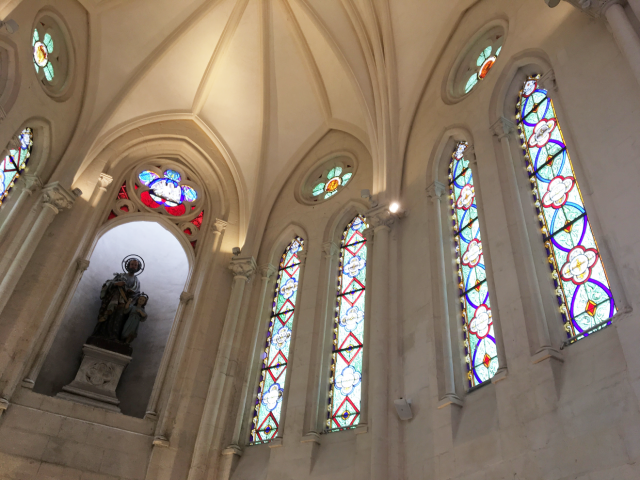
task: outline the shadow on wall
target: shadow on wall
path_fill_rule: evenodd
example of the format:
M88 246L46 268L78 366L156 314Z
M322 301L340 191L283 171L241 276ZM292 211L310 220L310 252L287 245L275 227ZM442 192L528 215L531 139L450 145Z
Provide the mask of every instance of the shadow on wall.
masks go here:
M97 243L90 260L90 266L84 275L76 291L34 388L36 392L53 396L74 379L82 358L82 346L95 327L100 305L100 291L103 283L121 270L122 259L130 254L138 254L145 260L145 271L139 276L142 291L150 295L146 311L149 319L140 325L137 338L132 344L133 349L132 360L122 376L117 392L123 414L143 418L178 305L180 294L184 290L189 268L187 257L180 243L171 232L156 222L139 221L120 225L106 232Z

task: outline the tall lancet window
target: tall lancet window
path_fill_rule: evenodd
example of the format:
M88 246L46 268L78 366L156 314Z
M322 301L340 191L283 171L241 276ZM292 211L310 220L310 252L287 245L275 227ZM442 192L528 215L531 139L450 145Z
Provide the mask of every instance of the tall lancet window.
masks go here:
M487 279L473 177L469 161L464 157L469 144L465 142L458 142L450 163L449 182L456 257L458 272L459 289L464 337L464 347L468 381L471 388L490 380L495 374L499 366Z
M0 170L0 205L6 199L14 185L26 167L31 154L33 143L33 132L30 128L26 128L15 137L15 141L8 148L8 153L2 161L2 167Z
M539 76L527 78L520 95L516 112L521 139L542 231L566 333L573 340L587 336L582 332L604 323L617 312L607 276L588 217L572 164L553 105L547 91L538 85Z
M281 258L275 289L271 315L262 358L259 386L254 408L250 444L258 444L268 442L276 436L279 427L294 318L300 271L300 263L299 253L304 247L304 240L297 236L285 250Z
M358 214L346 228L342 236L340 262L338 272L338 289L335 310L335 320L333 332L333 348L327 418L326 425L328 432L352 428L360 422L360 414L362 379L365 305L366 269L367 246L363 232L368 226L364 217Z

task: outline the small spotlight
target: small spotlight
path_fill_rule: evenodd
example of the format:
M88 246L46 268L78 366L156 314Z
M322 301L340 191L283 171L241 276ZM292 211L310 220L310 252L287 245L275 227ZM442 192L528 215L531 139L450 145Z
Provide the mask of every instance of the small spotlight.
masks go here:
M390 205L389 210L392 213L396 213L399 211L400 207L400 205L396 202L395 202Z
M241 252L241 249L238 247L233 247L232 252L234 256L239 256Z
M560 1L561 0L545 0L545 2L550 8L554 8L559 5Z

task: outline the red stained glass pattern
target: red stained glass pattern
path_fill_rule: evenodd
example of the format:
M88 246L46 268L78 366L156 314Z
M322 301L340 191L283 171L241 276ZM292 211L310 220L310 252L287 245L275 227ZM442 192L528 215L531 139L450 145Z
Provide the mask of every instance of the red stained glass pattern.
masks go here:
M118 199L124 199L128 200L129 198L127 191L126 185L126 181L122 186L118 194Z
M140 198L143 203L148 207L155 209L159 208L161 206L153 200L150 196L149 191L145 191L141 193Z
M165 210L170 214L174 216L181 216L185 214L186 212L186 208L183 203L174 207L165 206Z
M118 216L114 213L116 212L111 211L108 217L108 220L110 220L117 217Z
M191 223L197 227L199 229L200 229L203 221L203 216L204 212L202 211L197 217L190 222Z

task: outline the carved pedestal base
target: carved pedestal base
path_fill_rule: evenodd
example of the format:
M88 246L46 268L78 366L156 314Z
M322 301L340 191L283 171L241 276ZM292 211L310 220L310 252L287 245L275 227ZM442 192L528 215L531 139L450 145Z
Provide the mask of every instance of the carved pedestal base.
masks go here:
M69 400L114 411L120 412L119 401L116 395L116 389L122 374L124 370L131 360L131 357L86 344L82 347L84 356L80 367L74 380L68 385L56 396Z

